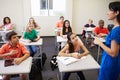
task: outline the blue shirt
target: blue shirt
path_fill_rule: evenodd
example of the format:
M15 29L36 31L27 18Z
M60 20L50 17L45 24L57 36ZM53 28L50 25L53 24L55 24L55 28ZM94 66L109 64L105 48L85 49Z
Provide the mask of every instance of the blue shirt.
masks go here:
M109 55L105 50L103 53L102 60L100 72L99 80L117 80L118 76L118 75L120 72L120 50L119 48L119 52L117 57L113 57ZM110 49L111 45L111 41L114 40L120 45L120 26L113 28L111 32L110 32L106 38L106 43L105 43L107 47L109 47Z

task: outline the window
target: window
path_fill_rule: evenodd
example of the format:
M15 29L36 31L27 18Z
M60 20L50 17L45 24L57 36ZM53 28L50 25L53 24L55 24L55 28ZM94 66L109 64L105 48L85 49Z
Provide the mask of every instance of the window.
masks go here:
M63 15L64 17L65 11L65 1L67 0L31 0L31 12L32 16L59 16Z

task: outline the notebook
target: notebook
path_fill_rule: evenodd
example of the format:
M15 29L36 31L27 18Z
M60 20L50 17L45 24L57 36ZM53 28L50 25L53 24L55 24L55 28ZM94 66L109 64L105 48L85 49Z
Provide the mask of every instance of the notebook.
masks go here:
M71 57L57 57L57 61L58 60L64 64L64 65L68 65L78 61L78 59Z

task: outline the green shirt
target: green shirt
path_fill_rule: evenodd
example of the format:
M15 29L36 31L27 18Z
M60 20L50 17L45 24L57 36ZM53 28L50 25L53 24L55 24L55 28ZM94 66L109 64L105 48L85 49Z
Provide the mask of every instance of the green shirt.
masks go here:
M33 40L37 38L37 31L35 30L30 31L32 32L25 32L24 35L25 40L26 39Z

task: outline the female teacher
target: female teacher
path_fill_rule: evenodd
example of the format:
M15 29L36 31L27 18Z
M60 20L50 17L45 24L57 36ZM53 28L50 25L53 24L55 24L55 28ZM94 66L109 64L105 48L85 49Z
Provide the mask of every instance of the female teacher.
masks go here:
M115 1L117 2L111 2L109 5L109 10L107 14L108 15L108 19L113 21L115 26L113 28L111 32L107 35L106 39L106 43L104 44L97 38L95 38L94 43L99 45L104 51L103 53L101 67L99 76L99 80L118 80L118 78L120 71L120 1Z

